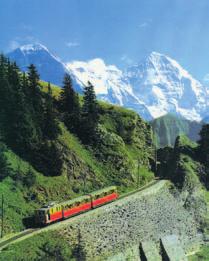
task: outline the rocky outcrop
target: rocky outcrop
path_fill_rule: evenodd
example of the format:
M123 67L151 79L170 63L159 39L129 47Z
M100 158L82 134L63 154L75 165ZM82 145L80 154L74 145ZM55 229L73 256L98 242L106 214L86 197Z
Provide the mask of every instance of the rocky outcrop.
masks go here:
M80 216L74 220L70 220L59 226L59 233L67 239L71 244L78 245L87 260L106 260L120 252L124 252L125 249L131 249L134 245L139 246L141 242L149 241L159 243L160 239L169 235L174 234L178 237L182 247L185 252L189 252L198 246L200 239L197 227L195 220L175 198L170 192L167 181L161 181L144 190L126 198L124 198L113 203ZM138 251L131 251L136 253Z

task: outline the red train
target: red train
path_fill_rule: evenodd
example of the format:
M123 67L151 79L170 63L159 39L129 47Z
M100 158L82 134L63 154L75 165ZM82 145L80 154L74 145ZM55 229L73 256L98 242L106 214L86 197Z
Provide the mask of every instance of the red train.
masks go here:
M98 191L96 191L87 195L83 196L70 200L59 203L52 203L41 208L37 210L36 209L35 216L37 224L44 225L46 225L56 221L68 218L73 216L87 211L108 203L117 199L119 195L118 194L116 186L112 186Z

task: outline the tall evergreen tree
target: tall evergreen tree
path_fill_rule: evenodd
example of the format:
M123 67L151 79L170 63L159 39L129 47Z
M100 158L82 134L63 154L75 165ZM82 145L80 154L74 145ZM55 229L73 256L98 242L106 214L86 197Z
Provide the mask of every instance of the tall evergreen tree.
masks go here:
M33 115L33 120L36 126L36 130L38 137L41 142L42 139L42 131L44 127L44 106L42 94L40 88L39 80L40 81L39 75L34 65L32 63L28 68L28 97L30 101L30 110Z
M13 102L12 111L13 111L10 125L10 129L7 136L7 141L9 145L22 155L26 156L27 155L29 151L33 150L38 146L39 140L36 129L36 126L33 120L29 105L28 104L27 99L23 90L24 81L24 75L22 80L16 88L15 95L15 99L14 97Z
M62 153L58 148L57 144L53 142L59 130L50 84L49 83L47 95L43 93L39 84L39 76L34 65L29 66L29 71L27 75L25 73L21 73L15 63L11 62L1 54L0 56L0 142L6 143L9 147L32 163L33 163L35 168L43 170L44 173L48 175L59 175L62 167ZM0 149L0 174L1 178L5 177L6 164L4 156L1 152L1 147ZM76 106L74 101L73 111L75 111ZM26 178L31 179L30 175Z
M200 132L200 139L198 143L199 143L200 147L199 146L200 157L204 162L206 164L209 166L209 136L209 124L204 124Z
M53 100L51 86L49 82L48 85L48 92L45 99L45 106L44 123L44 136L49 139L55 139L57 136L59 132L59 128L58 123L56 119L56 115L55 110L53 104Z
M79 128L80 118L80 107L78 94L74 91L71 78L70 75L66 74L64 77L63 88L60 99L60 106L61 110L63 113L63 119L68 129L75 133L77 132Z
M6 58L2 55L0 57L0 124L1 136L4 137L7 132L7 128L9 124L10 118L11 120L11 115L12 111L11 110L12 94L12 90L8 80L8 62Z
M82 121L81 134L82 140L86 143L92 143L95 141L97 132L97 128L99 119L98 105L93 85L89 82L88 83L88 84L84 89L83 105L82 110Z

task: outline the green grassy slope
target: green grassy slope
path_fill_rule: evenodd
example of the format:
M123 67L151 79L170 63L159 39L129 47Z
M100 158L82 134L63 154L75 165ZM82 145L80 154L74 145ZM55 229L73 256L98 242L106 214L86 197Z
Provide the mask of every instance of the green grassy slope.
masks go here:
M61 151L63 163L61 172L59 176L45 176L39 172L29 163L17 156L14 152L9 149L5 152L6 157L12 168L12 173L0 182L0 192L4 195L5 201L5 216L4 235L22 230L26 227L31 225L34 221L29 217L33 216L34 209L38 208L44 203L51 201L60 201L69 199L109 185L117 185L120 192L128 191L136 187L138 171L139 168L140 181L139 185L143 185L153 179L154 175L150 170L149 160L153 158L153 151L151 139L152 135L150 126L141 119L137 114L132 111L100 102L100 121L99 128L100 142L93 148L83 145L78 138L67 130L63 123L60 122L61 133L55 142L56 147ZM34 182L29 185L27 177L29 170L33 175ZM58 97L60 89L53 85L52 88L54 97ZM46 83L42 89L46 90Z
M76 253L76 248L70 247L66 240L65 240L56 232L48 232L33 236L23 242L18 242L14 245L8 247L0 253L0 261L29 261L27 260L35 261L39 260L50 261L72 261L81 260L80 257L82 253ZM26 251L27 249L27 255Z
M171 114L166 114L168 115L163 116L152 121L150 123L157 138L157 143L158 147L173 146L175 142L176 137L182 134L184 134L188 136L191 140L196 141L200 138L199 137L198 134L202 126L202 124L197 122L192 122L182 118L180 118L176 116Z

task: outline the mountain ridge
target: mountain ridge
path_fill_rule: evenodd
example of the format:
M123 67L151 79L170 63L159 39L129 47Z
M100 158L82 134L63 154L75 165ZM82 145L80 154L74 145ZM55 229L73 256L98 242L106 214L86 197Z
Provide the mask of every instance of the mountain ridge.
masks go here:
M114 65L107 65L101 58L97 58L87 61L75 61L64 63L56 56L51 53L48 48L40 44L33 44L23 46L8 54L9 58L16 61L20 68L25 71L30 62L35 64L43 80L51 82L61 86L64 73L70 73L72 77L75 89L82 94L83 87L89 80L95 87L95 91L99 99L128 108L132 109L138 113L146 120L151 120L167 114L172 113L192 121L200 121L204 118L208 117L209 113L207 109L209 97L209 92L205 86L191 76L178 62L166 55L161 54L157 52L153 52L140 62L127 68L124 72Z
M152 128L156 137L156 144L158 148L162 148L166 146L171 146L172 148L175 144L176 138L181 135L185 135L191 140L195 142L196 142L200 139L199 134L200 131L204 123L202 122L190 121L185 119L181 117L177 117L176 115L170 113L150 121Z

